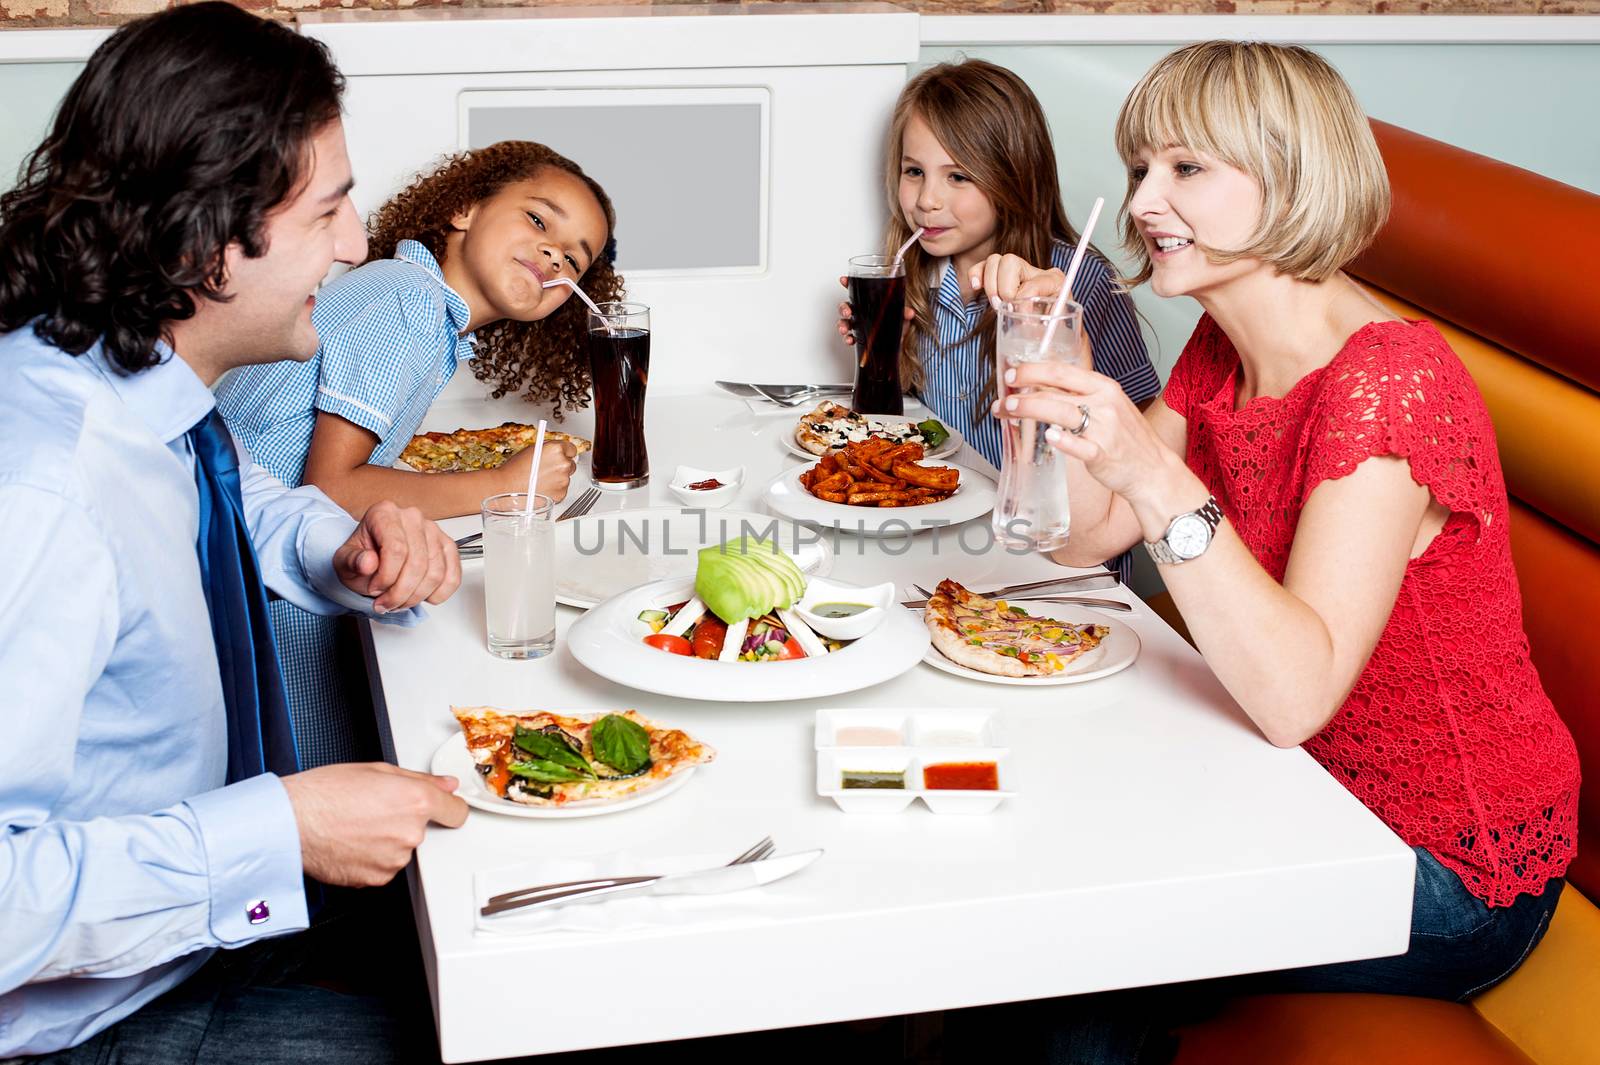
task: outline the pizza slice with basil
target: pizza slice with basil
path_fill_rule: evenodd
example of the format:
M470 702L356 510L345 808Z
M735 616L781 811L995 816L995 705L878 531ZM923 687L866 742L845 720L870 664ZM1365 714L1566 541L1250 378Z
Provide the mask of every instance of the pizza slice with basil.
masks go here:
M451 707L485 786L502 798L527 805L559 806L578 801L613 801L655 785L698 764L713 761L716 751L681 731L660 725L629 709L618 713L572 716L540 711L512 713L488 707Z

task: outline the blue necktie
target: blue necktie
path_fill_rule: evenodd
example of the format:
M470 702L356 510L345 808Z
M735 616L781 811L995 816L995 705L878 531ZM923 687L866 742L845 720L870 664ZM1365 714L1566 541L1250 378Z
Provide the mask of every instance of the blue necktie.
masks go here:
M199 504L198 559L213 630L228 721L228 783L232 783L270 771L284 776L298 771L299 765L290 709L271 630L265 588L244 515L238 461L233 442L220 413L214 409L187 434L195 455Z

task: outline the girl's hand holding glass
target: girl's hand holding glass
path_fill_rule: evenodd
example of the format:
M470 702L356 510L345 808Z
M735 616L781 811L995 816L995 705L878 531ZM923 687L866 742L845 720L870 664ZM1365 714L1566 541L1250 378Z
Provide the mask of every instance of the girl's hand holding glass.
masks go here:
M851 326L852 314L851 303L842 300L838 306L839 316L836 328L846 344L852 346L856 343ZM907 323L913 322L916 312L908 305L905 310L904 315ZM849 279L845 276L841 276L839 280L842 287L849 288Z
M1003 303L1030 297L1054 298L1060 291L1066 280L1063 271L1054 268L1040 269L1015 254L990 254L984 261L972 267L968 278L974 289L987 293L991 306L998 310Z

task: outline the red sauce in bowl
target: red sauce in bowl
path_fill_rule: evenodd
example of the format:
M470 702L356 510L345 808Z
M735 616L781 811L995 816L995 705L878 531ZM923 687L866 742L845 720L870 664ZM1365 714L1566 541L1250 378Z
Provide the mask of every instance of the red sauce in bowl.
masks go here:
M924 786L927 790L998 790L998 777L997 764L993 762L970 762L925 765L923 772Z
M714 478L688 484L686 487L689 490L712 490L724 487L723 483Z

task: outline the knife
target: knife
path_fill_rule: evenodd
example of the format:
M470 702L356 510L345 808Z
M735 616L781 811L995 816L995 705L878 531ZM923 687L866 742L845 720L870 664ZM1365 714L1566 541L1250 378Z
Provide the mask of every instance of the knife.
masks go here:
M1030 598L1014 597L1007 602L1038 603L1054 603L1085 606L1093 608L1124 612L1132 612L1134 607L1122 601L1089 597L1061 598ZM901 605L908 609L925 609L929 601L925 599L901 601Z
M1109 589L1119 587L1120 582L1115 575L1107 572L1095 572L1075 575L1043 581L1012 585L987 591L977 591L973 593L984 598L1007 600L1035 597L1053 591L1073 592Z
M791 875L808 866L824 853L820 849L731 866L722 866L694 872L647 877L623 877L600 881L591 886L572 888L567 885L556 885L522 897L505 898L481 907L481 916L488 917L514 910L547 905L597 901L632 895L714 894L736 891L771 883Z

